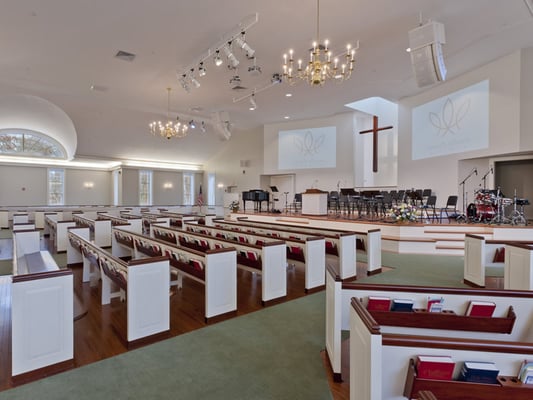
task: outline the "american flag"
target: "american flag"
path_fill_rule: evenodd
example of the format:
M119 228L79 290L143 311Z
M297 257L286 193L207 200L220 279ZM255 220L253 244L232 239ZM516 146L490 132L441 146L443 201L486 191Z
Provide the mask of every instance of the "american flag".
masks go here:
M197 199L197 205L199 206L203 206L204 203L202 191L202 187L200 184L199 191Z

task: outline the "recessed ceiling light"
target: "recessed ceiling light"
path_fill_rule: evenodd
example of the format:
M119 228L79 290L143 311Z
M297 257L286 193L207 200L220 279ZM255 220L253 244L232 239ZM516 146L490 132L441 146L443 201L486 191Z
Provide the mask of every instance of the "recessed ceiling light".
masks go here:
M284 119L290 119L290 116L284 116Z
M286 93L285 96L288 97L292 97L292 93Z
M411 52L411 48L409 46L407 49L406 47L406 52Z

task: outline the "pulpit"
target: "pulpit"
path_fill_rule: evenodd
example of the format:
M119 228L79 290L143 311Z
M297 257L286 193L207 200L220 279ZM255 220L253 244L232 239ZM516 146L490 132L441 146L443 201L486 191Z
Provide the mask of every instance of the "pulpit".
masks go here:
M328 193L324 191L317 189L307 189L302 195L302 215L327 215L327 201Z

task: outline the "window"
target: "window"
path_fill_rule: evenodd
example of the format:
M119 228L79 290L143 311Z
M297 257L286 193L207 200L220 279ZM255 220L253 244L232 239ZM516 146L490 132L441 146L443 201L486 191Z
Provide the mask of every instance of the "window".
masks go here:
M139 205L152 205L152 171L148 170L139 170Z
M32 131L21 129L15 130L11 129L0 130L0 154L17 156L40 157L62 159L66 158L66 153L62 146L55 140L45 135Z
M64 169L48 169L48 205L65 205L64 192Z
M192 173L183 173L183 205L193 205L194 203L194 174Z

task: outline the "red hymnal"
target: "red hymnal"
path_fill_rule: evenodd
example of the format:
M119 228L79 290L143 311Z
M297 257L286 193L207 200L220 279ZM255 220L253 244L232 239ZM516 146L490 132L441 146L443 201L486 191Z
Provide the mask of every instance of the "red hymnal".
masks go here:
M417 377L423 379L446 380L452 380L455 364L450 356L425 356L421 355L417 357L416 365L417 371Z
M387 297L371 296L368 297L368 302L367 309L370 311L389 311L390 309L391 303L391 299Z
M496 304L492 302L480 301L470 301L470 303L466 313L467 316L484 317L491 317L496 307Z

